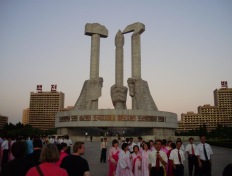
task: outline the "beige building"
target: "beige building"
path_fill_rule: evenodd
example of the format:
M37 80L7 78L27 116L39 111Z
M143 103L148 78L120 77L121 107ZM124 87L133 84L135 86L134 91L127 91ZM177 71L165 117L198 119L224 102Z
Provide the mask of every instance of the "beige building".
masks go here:
M0 129L4 129L2 128L4 127L7 122L8 124L8 117L6 116L0 115Z
M30 97L29 117L29 124L33 126L42 130L47 130L55 127L55 114L63 109L64 109L64 93L55 91L50 91L52 92L39 92L37 93L31 92Z
M216 89L214 92L214 106L207 105L201 106L198 107L198 113L190 112L185 113L187 114L181 114L181 121L178 122L178 127L177 132L180 132L187 131L195 129L199 129L200 125L206 124L205 125L207 126L207 130L210 131L216 128L218 124L224 125L232 127L232 88L222 88L220 89Z
M27 125L25 124L29 124L29 108L23 110L22 120L22 124Z

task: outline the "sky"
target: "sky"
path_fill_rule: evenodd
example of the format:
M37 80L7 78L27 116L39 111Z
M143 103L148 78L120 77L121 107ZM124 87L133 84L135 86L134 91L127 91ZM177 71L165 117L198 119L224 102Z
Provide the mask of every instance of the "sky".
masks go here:
M0 114L9 117L9 122L16 123L22 120L23 109L29 108L30 92L36 92L36 85L43 85L43 91L49 91L52 84L57 84L57 91L65 92L65 107L74 105L78 98L85 80L90 78L90 55L91 37L84 35L85 23L99 23L107 28L109 32L109 37L100 39L100 76L104 79L102 91L102 95L99 99L99 109L113 109L110 94L110 87L115 84L115 50L114 39L118 30L124 30L126 26L139 21L145 25L145 30L141 37L141 59L142 79L148 82L151 94L159 110L176 113L179 120L182 113L190 111L198 112L196 107L207 104L214 105L213 90L221 88L221 81L227 81L230 88L232 84L232 0L206 0L202 1L188 0L149 0L145 1L137 0L103 0L99 1L81 0L21 0L0 0ZM131 33L124 35L125 39L124 52L124 86L127 86L127 79L131 77ZM131 110L131 98L127 95L127 107Z

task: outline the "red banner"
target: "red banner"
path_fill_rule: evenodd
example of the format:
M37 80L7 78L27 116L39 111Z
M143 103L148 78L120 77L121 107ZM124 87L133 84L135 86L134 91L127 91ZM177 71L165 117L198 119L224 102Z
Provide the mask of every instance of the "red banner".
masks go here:
M37 90L38 92L42 92L42 85L37 85Z
M51 85L51 91L56 91L57 87L57 85Z
M227 82L228 81L221 81L221 87L227 88L228 87Z

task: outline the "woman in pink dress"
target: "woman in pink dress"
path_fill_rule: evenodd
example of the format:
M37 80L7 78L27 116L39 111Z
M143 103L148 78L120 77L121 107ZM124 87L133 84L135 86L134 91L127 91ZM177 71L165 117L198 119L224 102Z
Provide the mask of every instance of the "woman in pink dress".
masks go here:
M133 176L131 162L130 158L131 160L130 152L128 150L128 145L127 143L123 143L122 146L122 150L120 151L118 163L117 162L116 176Z
M11 151L11 148L13 144L15 141L15 139L13 138L9 138L8 143L8 152L9 150L8 155L8 162L12 161L15 157L13 155Z
M149 144L147 141L142 147L143 150L139 151L141 152L142 162L142 176L149 176L148 161L148 156L150 151L149 150Z
M67 149L68 151L68 147L66 143L61 143L60 146L60 156L59 160L56 164L57 166L61 166L60 165L64 157L68 156Z
M131 155L132 171L134 175L135 176L142 176L142 172L141 168L142 168L141 166L142 158L139 151L139 148L136 144L133 148L134 153L131 154Z
M173 164L172 160L169 159L171 151L176 148L176 144L175 143L171 143L171 148L168 152L167 154L168 160L167 166L165 167L167 167L166 176L174 176L173 169Z
M109 165L109 171L108 176L114 176L115 174L116 169L119 157L118 157L120 150L118 147L119 144L117 140L113 140L112 142L112 146L109 151L108 157Z

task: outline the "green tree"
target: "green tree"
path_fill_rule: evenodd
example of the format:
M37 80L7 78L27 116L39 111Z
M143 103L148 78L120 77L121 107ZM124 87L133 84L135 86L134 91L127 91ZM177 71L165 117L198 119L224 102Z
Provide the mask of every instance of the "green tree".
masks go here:
M205 122L201 127L200 125L199 131L199 135L207 135L208 133L207 132L207 128L205 124Z

